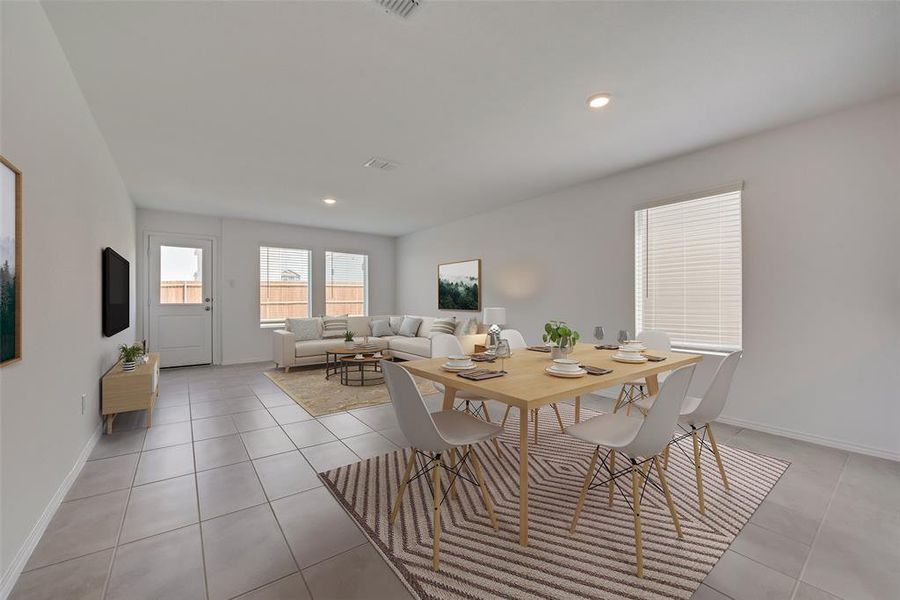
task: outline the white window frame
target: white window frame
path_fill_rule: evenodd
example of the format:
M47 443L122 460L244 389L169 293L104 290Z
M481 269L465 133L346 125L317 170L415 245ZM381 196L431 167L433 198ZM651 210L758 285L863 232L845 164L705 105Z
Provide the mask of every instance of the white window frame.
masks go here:
M351 316L369 316L369 254L366 252L342 250L330 249L326 249L324 257L324 278L323 282L324 296L324 313L327 317L329 304L328 295L329 278L328 267L328 254L341 254L359 256L365 257L364 289L363 310L363 314L359 315L348 315Z
M743 182L676 196L639 206L635 211L634 266L635 286L635 332L639 334L644 328L643 302L642 295L646 292L643 256L645 261L648 249L645 241L640 238L638 219L649 209L710 198L727 194L738 193L739 210L741 211L738 229L740 237L740 276L741 296L743 287L743 273L742 246L743 234L742 230L743 194ZM693 342L689 340L681 340L677 334L673 336L673 349L705 353L724 353L742 349L743 341L743 300L741 297L741 308L738 317L738 344Z
M308 317L313 317L313 284L312 280L313 264L313 253L309 249L290 246L260 243L258 246L256 271L257 282L257 316L262 306L261 285L262 282L260 277L261 273L260 257L262 250L268 248L272 249L303 252L307 252L307 295ZM264 321L259 317L259 323L260 329L276 329L285 327L287 321Z

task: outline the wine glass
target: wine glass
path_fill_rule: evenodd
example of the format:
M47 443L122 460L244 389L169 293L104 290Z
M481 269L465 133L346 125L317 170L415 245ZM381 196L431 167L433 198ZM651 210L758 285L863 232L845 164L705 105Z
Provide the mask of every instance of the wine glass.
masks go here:
M619 344L624 344L624 342L630 339L630 335L628 331L623 329L619 331L618 338L617 337Z
M501 339L498 343L495 350L495 356L501 360L500 372L505 373L504 364L504 359L511 357L511 351L509 341L505 339Z
M595 326L593 332L594 336L597 341L599 346L602 341L604 337L605 333L603 326Z

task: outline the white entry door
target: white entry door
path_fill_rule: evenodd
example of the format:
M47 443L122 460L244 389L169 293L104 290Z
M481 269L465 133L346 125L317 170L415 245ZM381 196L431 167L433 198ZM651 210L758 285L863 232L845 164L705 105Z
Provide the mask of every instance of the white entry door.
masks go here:
M148 343L151 350L160 353L160 367L168 367L207 364L212 363L212 311L213 307L212 288L212 241L207 239L193 239L181 237L149 236Z

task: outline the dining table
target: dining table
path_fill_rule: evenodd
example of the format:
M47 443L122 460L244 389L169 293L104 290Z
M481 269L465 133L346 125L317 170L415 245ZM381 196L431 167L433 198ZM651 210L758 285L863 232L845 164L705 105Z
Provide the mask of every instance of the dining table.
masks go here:
M574 422L580 422L581 397L592 392L639 380L645 381L649 395L656 395L659 389L658 374L702 361L702 355L679 352L647 349L646 354L665 358L658 362L627 363L613 360L616 350L598 349L591 344L577 343L566 358L577 360L582 365L611 370L605 375L585 375L575 378L557 377L546 372L546 368L552 364L550 353L524 349L517 350L504 360L503 369L506 373L500 377L478 381L469 380L454 372L449 372L442 367L447 361L447 356L405 362L401 365L412 375L444 385L443 411L452 409L457 392L462 390L475 393L484 398L498 401L519 410L519 502L520 506L519 539L521 545L528 546L528 440L529 412L542 406L574 398ZM495 362L487 367L494 369L500 368Z

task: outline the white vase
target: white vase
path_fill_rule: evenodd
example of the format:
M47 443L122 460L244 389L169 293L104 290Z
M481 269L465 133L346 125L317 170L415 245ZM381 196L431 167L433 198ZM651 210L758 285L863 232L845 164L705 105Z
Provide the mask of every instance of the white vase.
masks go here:
M131 371L133 371L136 367L136 362L134 361L123 361L122 366L122 370L126 372Z

